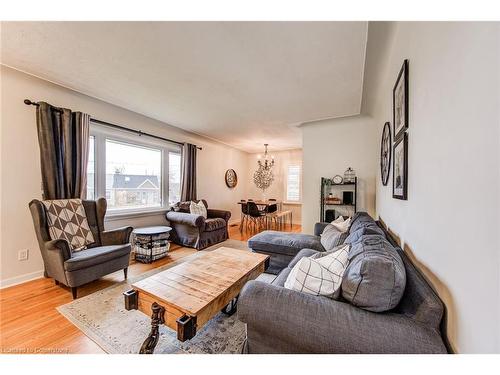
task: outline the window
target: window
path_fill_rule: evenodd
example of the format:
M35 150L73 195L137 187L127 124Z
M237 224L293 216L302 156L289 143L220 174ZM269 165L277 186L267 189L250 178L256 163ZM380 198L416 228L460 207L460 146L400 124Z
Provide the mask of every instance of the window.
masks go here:
M287 173L287 189L286 200L292 202L300 202L300 166L294 165L289 165Z
M106 139L106 195L110 197L108 204L108 209L161 207L162 202L160 197L162 170L162 149L148 148L138 145L116 141L117 140Z
M163 208L178 201L180 196L180 177L181 151L180 147L145 137L138 137L133 134L111 130L106 127L91 123L91 135L89 141L89 158L87 174L87 199L94 199L101 196L106 196L109 213L129 212L133 213ZM168 179L163 178L168 175Z
M88 200L95 200L95 155L94 136L89 136L89 153L87 167L87 191L86 196Z
M181 157L180 153L169 152L169 205L175 204L175 203L180 201L181 189Z

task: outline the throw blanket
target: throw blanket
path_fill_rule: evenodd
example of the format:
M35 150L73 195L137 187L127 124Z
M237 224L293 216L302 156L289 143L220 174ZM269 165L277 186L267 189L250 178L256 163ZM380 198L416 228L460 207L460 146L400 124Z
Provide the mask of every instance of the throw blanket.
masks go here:
M72 251L79 251L85 249L87 245L95 242L94 236L89 226L84 208L81 199L62 199L60 200L48 200L42 202L45 207L49 228L50 236L52 240L59 239L63 239L67 240Z

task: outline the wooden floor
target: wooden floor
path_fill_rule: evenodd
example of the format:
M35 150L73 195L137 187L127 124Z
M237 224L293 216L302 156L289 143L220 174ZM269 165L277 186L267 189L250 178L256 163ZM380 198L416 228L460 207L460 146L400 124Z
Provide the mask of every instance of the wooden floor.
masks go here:
M72 301L71 293L68 288L55 285L53 279L43 278L0 290L0 353L104 353L102 349L65 318L57 312L56 308ZM129 277L133 277L147 271L175 261L196 252L196 250L172 244L169 256L150 264L132 262L129 268ZM123 280L123 272L119 271L88 284L78 289L78 296L81 297L113 285ZM229 235L231 239L245 241L256 233L245 230L240 233L238 225L232 225L229 229ZM291 227L286 225L285 231L300 232L301 228L298 224Z

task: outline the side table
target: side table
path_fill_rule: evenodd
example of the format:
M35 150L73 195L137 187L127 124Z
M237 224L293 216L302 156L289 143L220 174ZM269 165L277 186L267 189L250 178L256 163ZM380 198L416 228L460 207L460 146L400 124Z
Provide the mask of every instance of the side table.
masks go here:
M155 226L151 227L137 228L133 230L134 238L134 246L135 260L144 263L151 263L166 256L170 247L170 244L168 240L170 232L173 228L166 226Z

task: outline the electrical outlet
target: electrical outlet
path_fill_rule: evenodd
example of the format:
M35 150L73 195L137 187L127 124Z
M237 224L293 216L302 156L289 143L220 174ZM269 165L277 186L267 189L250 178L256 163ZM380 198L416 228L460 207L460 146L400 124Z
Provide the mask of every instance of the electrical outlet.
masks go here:
M28 260L29 250L27 249L23 249L18 252L18 259L19 261L23 261Z

